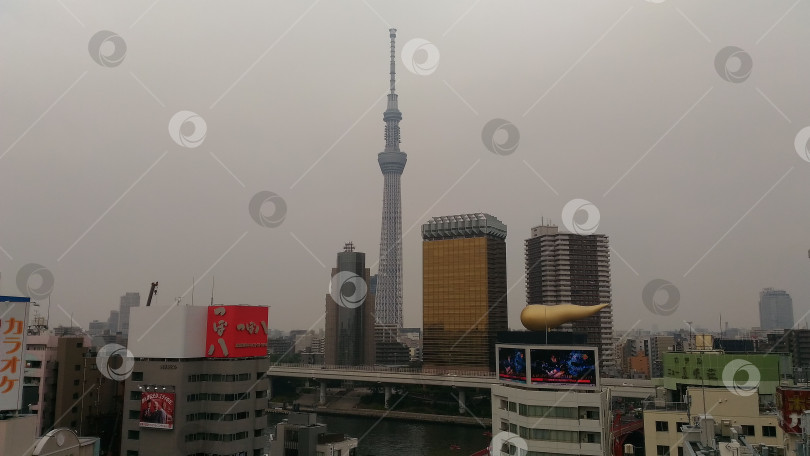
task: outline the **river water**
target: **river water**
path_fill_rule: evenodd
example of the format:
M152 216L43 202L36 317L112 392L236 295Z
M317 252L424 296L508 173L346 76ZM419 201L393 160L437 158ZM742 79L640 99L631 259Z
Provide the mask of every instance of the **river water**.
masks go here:
M410 422L387 419L318 415L318 422L326 424L330 433L342 433L360 439L358 446L358 456L467 456L488 446L491 438L483 433L491 430L480 427L436 423ZM270 432L275 433L275 423L283 419L283 414L270 417L273 428ZM458 445L461 449L451 449L451 445Z

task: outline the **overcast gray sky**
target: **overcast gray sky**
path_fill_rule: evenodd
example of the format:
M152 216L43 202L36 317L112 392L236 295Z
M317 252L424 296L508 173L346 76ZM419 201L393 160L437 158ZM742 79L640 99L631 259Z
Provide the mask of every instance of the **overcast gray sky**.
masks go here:
M735 327L758 325L758 293L764 286L783 288L793 296L796 319L810 311L808 182L810 163L796 152L795 138L810 122L808 1L633 1L397 2L370 0L295 2L136 1L127 3L12 0L0 5L0 107L0 209L0 293L18 295L17 272L30 262L44 266L54 276L52 324L67 324L69 312L81 324L107 317L125 291L140 291L144 302L151 281L161 282L157 304L171 304L197 280L195 304L209 301L212 275L216 277L216 302L271 305L271 327L284 329L318 327L335 255L349 239L375 264L378 257L383 180L375 156L383 149L383 96L388 86L388 26L399 28L397 43L402 145L409 158L402 180L405 324L421 327L421 224L432 216L474 212L491 212L507 225L510 327L520 327L518 316L525 303L523 241L542 216L561 224L562 209L571 199L586 199L599 209L598 232L611 236L615 328L682 327L684 319L716 329L720 314ZM655 315L642 302L642 288L653 279L664 279L679 289L680 301L671 316ZM488 151L481 137L485 123L498 118L511 122L520 133L517 150L504 156ZM170 119L180 111L192 111L205 121L205 138L194 147L182 147L169 134ZM270 203L262 208L275 227L260 227L247 211L251 198L261 190L276 193L287 205L283 222ZM412 58L416 70L404 68L401 49L413 38L427 41ZM178 133L195 141L189 124ZM43 279L35 273L29 285L37 289ZM506 142L507 131L500 130L494 141Z

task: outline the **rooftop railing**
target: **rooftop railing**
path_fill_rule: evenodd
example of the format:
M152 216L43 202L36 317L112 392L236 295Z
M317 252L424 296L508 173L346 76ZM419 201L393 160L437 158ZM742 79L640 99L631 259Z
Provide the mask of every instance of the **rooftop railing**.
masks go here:
M390 367L382 366L335 365L325 365L302 363L272 363L270 369L271 370L278 367L301 368L317 370L337 370L363 372L397 373L431 375L434 376L461 376L466 377L497 378L496 373L483 371L433 368Z

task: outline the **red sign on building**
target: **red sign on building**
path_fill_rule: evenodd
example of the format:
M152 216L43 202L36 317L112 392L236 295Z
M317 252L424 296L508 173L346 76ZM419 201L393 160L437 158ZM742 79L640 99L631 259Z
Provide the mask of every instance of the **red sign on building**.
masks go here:
M776 394L776 405L779 412L778 419L780 427L787 433L801 433L801 420L803 412L810 409L810 389L800 388L788 388L778 387Z
M227 305L229 306L212 306L208 308L206 339L206 356L213 358L230 358L263 357L267 356L268 326L268 307Z
M144 427L160 429L174 429L175 393L152 392L144 391L141 397L141 410L139 424L140 427Z

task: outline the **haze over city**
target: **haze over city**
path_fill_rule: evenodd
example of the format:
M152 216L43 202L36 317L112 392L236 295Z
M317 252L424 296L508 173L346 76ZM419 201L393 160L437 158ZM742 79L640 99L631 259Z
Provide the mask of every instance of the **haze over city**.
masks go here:
M793 140L810 122L806 76L810 70L806 21L810 5L800 2L542 2L448 4L355 2L282 4L170 2L34 4L13 0L0 7L0 65L5 76L0 95L5 111L0 149L0 188L4 220L0 234L0 294L19 294L16 273L28 263L40 264L53 273L51 325L104 319L127 290L147 294L151 282L160 280L159 304L191 303L190 286L196 278L194 304L210 302L212 277L216 277L215 303L270 305L270 327L284 329L318 327L336 253L350 240L373 266L379 255L382 178L376 156L384 147L382 118L387 90L387 28L397 27L400 48L415 38L430 42L412 55L412 72L398 59L399 108L403 112L401 149L409 154L402 181L405 326L421 326L422 277L420 225L433 216L474 212L489 212L507 225L509 327L520 327L518 316L525 303L523 242L542 217L563 227L562 207L580 197L599 208L598 232L610 236L614 328L684 328L684 320L716 330L721 313L730 326L756 327L758 293L766 286L789 291L797 322L810 310L807 191L810 159L797 153ZM677 311L658 317L642 304L642 288L653 279L666 279L680 290ZM192 111L205 120L205 138L195 147L182 147L170 136L169 120L180 111ZM493 119L505 119L520 131L516 151L497 155L485 147L481 130ZM103 67L88 54L88 42L101 30L109 30L126 42L124 61ZM752 59L751 73L736 80L716 66L719 51L736 45ZM262 190L278 194L286 206L262 206L277 227L259 226L248 211L250 200ZM496 143L508 140L503 130L496 134Z

